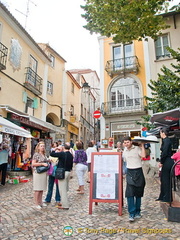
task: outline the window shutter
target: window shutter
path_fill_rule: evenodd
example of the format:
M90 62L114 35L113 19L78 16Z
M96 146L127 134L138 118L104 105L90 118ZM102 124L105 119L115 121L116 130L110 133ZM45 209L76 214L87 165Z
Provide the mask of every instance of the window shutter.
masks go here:
M34 98L33 101L33 108L36 109L38 108L38 98Z
M23 102L26 103L27 103L27 94L24 90L23 94L22 99L23 97Z

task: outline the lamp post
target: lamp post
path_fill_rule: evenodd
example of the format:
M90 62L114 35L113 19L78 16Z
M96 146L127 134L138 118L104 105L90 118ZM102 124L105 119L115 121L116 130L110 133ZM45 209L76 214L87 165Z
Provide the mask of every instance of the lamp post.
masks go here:
M84 93L88 93L88 96L89 100L88 98L89 107L89 127L91 126L90 122L91 118L92 112L91 112L90 103L91 89L97 90L101 90L98 88L94 88L90 86L89 85L86 81L84 84L83 82L82 88ZM94 140L96 139L96 135L95 126L96 126L95 122L95 118L93 118L93 126L94 124L93 128L94 130L93 129ZM93 105L93 113L95 110L95 100L94 98ZM91 113L91 116L90 114Z
M90 100L90 96L91 92L90 91L90 87L88 83L86 81L84 84L83 82L82 89L83 87L83 92L88 94L88 103L89 109L88 110L89 114L88 117L89 131L89 138L90 140L90 136L91 130L90 132L91 126L90 128L91 124L91 116L90 115L91 109L90 105L91 107ZM86 143L87 145L87 141L86 139Z
M88 83L86 82L82 84L83 91L84 93L88 93L88 96L89 100L88 98L89 108L89 127L91 126L90 121L91 123L91 113L92 115L91 108L91 104L90 99L91 91L89 90L93 89L97 89L95 88L90 87ZM95 141L95 118L92 120L94 121L93 123L94 127L93 125L93 131L94 139ZM93 109L95 112L95 99L93 102Z

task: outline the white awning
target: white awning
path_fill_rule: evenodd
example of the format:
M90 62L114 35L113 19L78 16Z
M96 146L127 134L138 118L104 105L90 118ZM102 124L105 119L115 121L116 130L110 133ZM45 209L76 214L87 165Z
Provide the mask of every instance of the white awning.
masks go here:
M33 137L30 132L24 129L13 123L2 117L0 117L0 132L1 132L14 135L28 138L33 138Z
M50 123L44 121L40 119L36 118L32 116L29 116L29 119L30 121L40 125L44 127L49 129L50 131L51 129L51 132L59 133L61 134L65 134L65 130L60 127L58 127Z

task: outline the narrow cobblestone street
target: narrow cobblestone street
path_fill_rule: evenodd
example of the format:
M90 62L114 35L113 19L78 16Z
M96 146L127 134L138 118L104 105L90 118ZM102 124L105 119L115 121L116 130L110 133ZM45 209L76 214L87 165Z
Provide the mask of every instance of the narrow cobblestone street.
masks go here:
M74 172L73 177L70 181L70 189L69 193L70 205L70 210L60 210L55 207L54 198L52 203L40 210L35 210L33 207L33 200L32 181L25 183L21 183L14 185L7 183L4 187L0 187L0 204L1 208L0 237L1 240L8 240L15 239L22 240L29 239L33 240L60 239L94 239L102 239L135 240L144 239L175 240L180 240L179 234L180 224L175 222L168 222L161 208L159 203L155 201L159 193L159 185L157 180L153 178L147 178L145 192L142 203L142 219L137 219L132 223L129 222L126 204L126 200L124 201L123 214L122 216L118 216L118 205L113 203L99 203L98 206L93 205L93 211L92 215L89 215L89 186L86 182L84 195L77 194L76 190L78 185L76 175ZM70 236L66 236L63 231L65 226L69 226L73 228L73 234Z

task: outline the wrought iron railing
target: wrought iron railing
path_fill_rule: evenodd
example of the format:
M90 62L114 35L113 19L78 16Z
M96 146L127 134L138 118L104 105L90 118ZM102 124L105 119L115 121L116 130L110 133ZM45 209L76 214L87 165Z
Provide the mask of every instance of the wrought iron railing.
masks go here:
M25 83L26 87L30 88L29 89L37 94L41 94L42 92L42 78L35 72L29 67L26 68L27 70L25 74L26 75L25 79Z
M8 52L8 48L6 46L1 43L0 44L0 70L5 70L6 69L6 65Z
M119 100L107 102L102 103L101 107L101 111L103 115L117 114L121 113L130 112L140 112L144 111L144 103L143 98L135 98L131 99Z
M130 56L132 57L128 57L117 59L107 61L105 69L108 73L110 75L112 75L121 72L129 72L133 71L133 72L137 73L139 68L139 64L137 56Z

